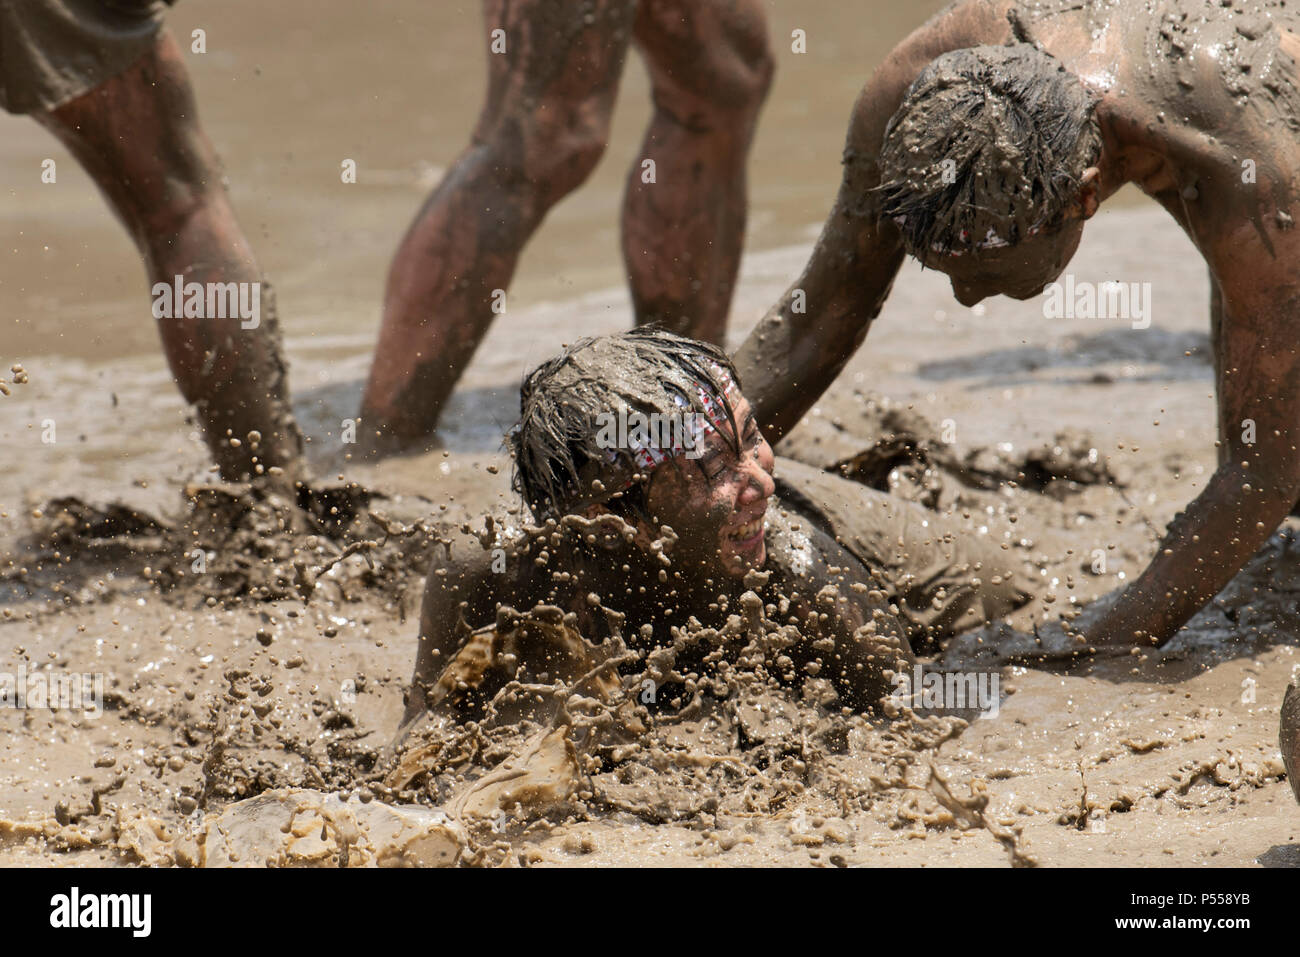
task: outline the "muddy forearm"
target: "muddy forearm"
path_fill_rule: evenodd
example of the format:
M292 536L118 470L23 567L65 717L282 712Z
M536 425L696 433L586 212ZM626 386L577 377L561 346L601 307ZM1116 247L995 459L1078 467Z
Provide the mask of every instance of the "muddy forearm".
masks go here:
M1273 477L1259 469L1245 468L1239 463L1226 463L1218 469L1203 492L1172 525L1150 565L1102 618L1086 630L1084 637L1090 644L1163 644L1225 586L1276 529L1294 505L1300 485L1293 477Z
M888 294L903 253L860 235L853 218L838 204L802 276L760 322L735 355L735 365L765 436L774 444L795 425L832 383L862 340ZM857 247L872 250L863 255Z
M770 442L776 443L798 422L839 373L850 354L850 347L843 348L838 355L827 356L825 337L810 323L794 312L792 304L808 292L802 282L787 292L762 320L737 352L735 363L746 394L750 399L762 430Z
M1229 451L1202 492L1172 524L1155 559L1109 611L1085 631L1085 639L1095 644L1163 644L1232 579L1282 522L1300 495L1300 394L1300 361L1294 343L1294 318L1300 314L1293 263L1300 252L1300 238L1280 228L1272 234L1273 246L1264 246L1254 229L1244 225L1224 231L1208 258L1216 281L1215 310L1220 313L1215 347L1221 433ZM1234 435L1236 424L1249 422L1256 438L1250 441Z

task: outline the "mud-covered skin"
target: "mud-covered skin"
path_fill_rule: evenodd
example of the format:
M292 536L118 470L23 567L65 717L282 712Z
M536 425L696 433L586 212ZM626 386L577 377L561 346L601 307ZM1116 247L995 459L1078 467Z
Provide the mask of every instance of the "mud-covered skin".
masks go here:
M1300 802L1300 693L1295 686L1288 686L1281 710L1281 718L1279 734L1279 745L1287 773L1287 777L1298 802Z
M239 480L277 466L290 481L302 473L302 438L290 411L286 371L273 290L265 283L225 192L219 159L197 121L196 107L179 48L166 30L159 31L154 47L130 68L53 111L32 114L70 150L93 179L127 229L145 261L150 285L183 276L186 282L262 282L260 323L254 328L242 329L240 319L159 318L158 325L168 363L185 399L194 404L207 443L224 479ZM255 443L248 440L251 431L261 435Z
M844 176L839 196L805 271L740 350L735 360L766 432L774 441L791 428L833 380L882 308L904 254L893 223L879 223L872 190L880 183L875 161L887 123L922 67L943 52L984 44L1032 41L1057 58L1099 96L1097 112L1103 143L1096 174L1081 191L1076 221L1126 183L1138 184L1176 219L1207 260L1216 306L1213 324L1222 460L1204 490L1172 526L1154 561L1084 637L1092 644L1162 643L1225 585L1276 528L1300 496L1300 371L1296 329L1300 308L1300 232L1293 228L1300 186L1299 93L1300 9L1274 2L1185 0L1023 4L970 0L950 7L902 42L869 81L853 111L844 156ZM999 254L996 287L973 276L954 277L954 288L966 304L1000 291L1030 293L1009 283L1020 254L1035 286L1045 280L1043 242L1055 252L1076 239L1077 222L1061 235L1032 240ZM1255 422L1257 442L1243 443L1243 421ZM792 312L796 288L806 296L807 313ZM1247 159L1256 181L1244 182Z
M410 227L390 268L380 335L362 404L364 443L376 454L417 447L430 438L444 404L494 318L494 291L507 289L524 246L551 207L585 180L601 157L608 139L612 110L629 44L639 47L649 71L655 110L640 155L656 162L656 183L643 183L640 159L629 173L623 211L623 246L638 324L660 320L667 329L721 343L740 256L746 217L745 160L772 69L761 2L753 0L485 0L486 30L505 30L506 53L489 55L488 97L469 146L453 163Z

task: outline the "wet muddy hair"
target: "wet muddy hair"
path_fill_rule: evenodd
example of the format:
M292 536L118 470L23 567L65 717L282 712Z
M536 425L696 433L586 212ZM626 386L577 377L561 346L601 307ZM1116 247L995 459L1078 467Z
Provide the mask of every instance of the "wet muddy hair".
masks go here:
M521 419L506 439L514 461L513 485L538 520L582 511L591 504L601 504L626 517L647 517L643 481L635 481L639 471L629 450L608 450L597 445L601 413L660 413L704 412L699 394L701 386L709 399L720 404L732 428L727 440L735 444L739 433L721 369L740 385L732 362L720 348L652 327L641 327L625 333L583 339L527 374L520 391Z
M1101 137L1095 114L1096 98L1057 59L1027 43L1001 47L983 46L953 51L936 58L920 72L887 127L880 157L879 215L898 224L908 253L920 257L927 251L969 253L992 236L1012 246L1036 228L1057 227L1076 197L1081 175L1100 155Z

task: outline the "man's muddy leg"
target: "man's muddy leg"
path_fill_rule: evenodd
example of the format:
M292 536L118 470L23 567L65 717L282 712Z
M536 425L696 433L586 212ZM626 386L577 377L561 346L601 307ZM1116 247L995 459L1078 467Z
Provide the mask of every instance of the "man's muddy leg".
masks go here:
M623 212L623 246L638 324L658 321L673 331L722 345L743 242L747 209L746 162L755 127L774 70L761 2L752 0L643 0L637 12L635 38L650 71L655 109L639 156L629 176Z
M631 36L636 0L485 0L487 31L504 30L504 52L488 53L489 85L487 100L469 147L459 156L412 223L394 259L388 277L381 330L362 405L362 428L370 451L378 454L419 445L433 433L441 410L495 315L494 307L509 284L522 249L549 209L588 177L607 143L610 117Z
M237 222L223 186L219 159L197 122L195 102L179 49L167 31L160 30L154 47L129 69L53 111L34 115L75 154L130 232L145 261L151 286L160 282L173 288L178 274L184 283L222 284L223 300L229 283L242 290L252 318L241 319L237 309L223 309L230 318L158 318L158 324L168 362L185 399L194 404L208 445L224 479L239 479L276 466L292 478L302 470L302 439L290 411L285 367L272 290L262 280L251 249ZM251 432L261 433L256 445L248 440Z

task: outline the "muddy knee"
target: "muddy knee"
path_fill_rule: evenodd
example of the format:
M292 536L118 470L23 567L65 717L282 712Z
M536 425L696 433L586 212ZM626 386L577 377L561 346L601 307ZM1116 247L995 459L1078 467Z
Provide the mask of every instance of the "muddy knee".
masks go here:
M652 79L656 108L671 115L686 128L703 131L722 126L751 126L766 98L773 77L775 65L761 4L748 0L725 4L712 0L652 0L640 6L636 26L636 40L646 60Z
M472 141L486 151L486 158L502 187L531 193L548 206L581 184L591 173L603 153L609 134L610 120L629 45L636 0L586 0L581 4L559 3L554 0L486 0L485 9L488 28L496 32L501 45L489 59L489 86L487 100Z
M608 136L608 115L595 122L568 114L573 113L572 104L543 104L538 110L547 118L533 117L502 122L489 132L481 142L482 158L504 192L518 196L525 195L534 197L547 209L584 182L595 168L604 152Z

